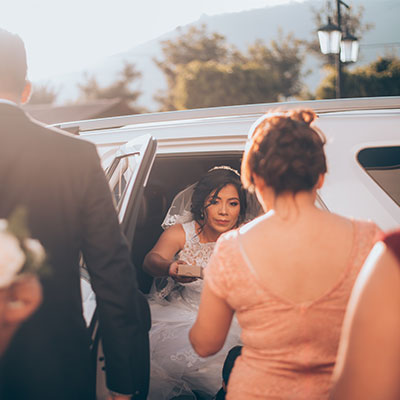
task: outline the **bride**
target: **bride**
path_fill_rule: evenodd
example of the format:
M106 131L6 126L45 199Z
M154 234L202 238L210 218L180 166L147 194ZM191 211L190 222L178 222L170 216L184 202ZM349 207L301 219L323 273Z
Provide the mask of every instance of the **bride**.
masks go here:
M215 394L221 386L221 374L223 362L230 348L240 343L240 332L238 324L233 326L224 348L213 357L205 359L198 356L191 347L188 337L189 330L196 319L203 283L201 279L179 276L178 267L187 264L205 268L211 255L216 241L221 234L242 224L246 216L246 194L242 186L238 172L229 167L221 166L210 170L196 183L177 195L162 225L165 230L152 250L146 255L143 265L145 271L156 278L149 299L152 317L152 328L150 333L151 373L149 400L167 400L180 395L192 395L195 400L193 390L210 394Z

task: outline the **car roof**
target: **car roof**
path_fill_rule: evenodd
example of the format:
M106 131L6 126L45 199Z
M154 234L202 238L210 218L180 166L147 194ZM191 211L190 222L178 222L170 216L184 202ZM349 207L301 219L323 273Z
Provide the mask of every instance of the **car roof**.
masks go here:
M143 126L143 125L152 126L173 124L188 122L190 121L197 124L204 120L218 118L244 118L248 117L253 119L271 110L286 110L300 108L311 108L319 115L326 113L355 112L384 112L388 110L400 110L400 97L396 96L390 97L360 98L296 101L232 106L173 111L139 114L82 121L77 121L61 123L54 125L62 129L77 131L80 133L97 130L106 130L124 127Z

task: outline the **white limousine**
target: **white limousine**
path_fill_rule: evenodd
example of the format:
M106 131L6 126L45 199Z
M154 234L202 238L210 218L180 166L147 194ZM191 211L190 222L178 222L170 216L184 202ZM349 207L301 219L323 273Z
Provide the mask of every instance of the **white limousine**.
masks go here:
M152 280L141 269L144 256L152 247L161 233L161 223L175 194L196 180L212 166L225 164L239 169L248 131L253 122L267 111L297 108L312 108L318 116L317 124L327 137L326 149L328 170L324 186L318 192L318 205L330 211L358 219L371 219L385 231L400 226L400 97L388 97L279 103L214 108L138 115L59 124L58 127L77 133L82 137L96 144L119 210L120 221L133 250L132 259L137 269L140 288L145 294L149 290ZM83 280L84 307L87 320L91 321L95 305L94 297L84 275ZM102 398L102 383L99 379L98 398Z

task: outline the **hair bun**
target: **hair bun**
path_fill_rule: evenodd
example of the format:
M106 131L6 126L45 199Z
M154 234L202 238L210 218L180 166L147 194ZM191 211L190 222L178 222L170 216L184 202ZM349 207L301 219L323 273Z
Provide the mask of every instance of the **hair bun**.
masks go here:
M295 110L289 113L289 116L293 119L303 122L310 126L315 119L316 119L316 115L313 110L309 109L304 109L300 110Z
M263 178L266 184L272 188L277 195L286 192L296 193L300 191L308 191L314 188L320 175L327 171L324 150L325 139L322 133L310 126L316 118L315 112L308 109L302 109L268 114L258 123L251 138L251 145L246 151L242 163L242 180L245 186L251 188L253 183L252 178L253 174Z

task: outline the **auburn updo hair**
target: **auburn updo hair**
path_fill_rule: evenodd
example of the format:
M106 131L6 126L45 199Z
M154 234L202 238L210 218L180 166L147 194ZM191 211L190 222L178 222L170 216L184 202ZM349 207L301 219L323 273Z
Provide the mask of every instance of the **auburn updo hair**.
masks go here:
M244 187L250 190L254 189L253 174L261 177L269 187L273 189L276 195L286 192L295 194L301 191L309 191L314 188L320 175L327 172L326 160L324 150L326 140L323 134L311 126L316 117L312 110L303 109L267 114L249 131L249 137L241 167L241 177Z

